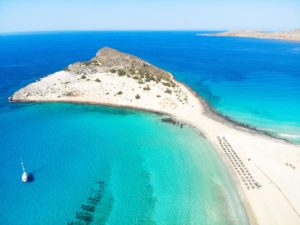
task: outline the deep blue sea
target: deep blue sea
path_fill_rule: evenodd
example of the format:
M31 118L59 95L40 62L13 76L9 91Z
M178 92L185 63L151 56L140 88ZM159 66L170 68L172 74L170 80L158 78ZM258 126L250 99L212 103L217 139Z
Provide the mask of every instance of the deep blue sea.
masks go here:
M161 116L127 110L121 110L104 107L53 103L35 104L10 103L6 100L14 91L39 78L64 68L70 63L87 60L94 56L98 49L106 46L115 48L138 56L173 73L177 79L187 84L208 101L214 109L234 119L272 132L296 141L300 141L300 43L266 40L196 36L197 32L53 32L47 33L0 34L0 172L0 224L13 225L65 224L91 218L93 224L169 224L174 225L191 224L238 224L248 224L244 210L234 185L224 165L210 144L193 129L188 127L181 128L161 122ZM20 179L21 174L20 157L22 157L26 168L34 175L34 182L24 185Z

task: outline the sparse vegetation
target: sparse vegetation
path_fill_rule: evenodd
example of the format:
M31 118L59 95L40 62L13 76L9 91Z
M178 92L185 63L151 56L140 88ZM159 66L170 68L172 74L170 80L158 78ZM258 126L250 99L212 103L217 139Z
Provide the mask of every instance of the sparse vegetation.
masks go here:
M150 89L151 88L147 85L146 87L143 87L143 90L149 91Z
M137 94L135 97L136 99L140 99L140 95Z
M81 79L86 79L86 77L87 76L83 75L82 74Z
M122 69L119 69L118 71L118 75L121 76L125 76L126 75L126 71Z
M171 87L175 87L177 85L172 81L170 81L170 83Z
M94 80L96 81L94 82L100 82L102 81L98 78Z
M159 98L162 96L158 95L155 97Z
M138 76L146 79L146 82L153 81L160 82L158 81L163 80L167 82L171 82L171 74L144 61L136 57L126 54L121 54L115 51L111 50L107 50L106 53L110 53L106 55L104 50L102 55L102 53L96 56L96 58L89 61L84 62L80 62L69 65L65 70L81 76L83 73L92 74L100 72L103 72L103 68L109 68L105 72L113 74L115 73L121 76L129 75L131 77L138 75Z
M131 74L134 74L134 72L133 68L130 68L128 72Z
M171 84L167 82L162 82L163 85L169 87L171 87Z
M120 91L116 94L118 95L122 95L123 93L124 92Z
M172 92L168 87L165 91L165 93L172 94Z
M76 93L74 91L70 91L65 93L62 95L70 97L75 96L76 96Z

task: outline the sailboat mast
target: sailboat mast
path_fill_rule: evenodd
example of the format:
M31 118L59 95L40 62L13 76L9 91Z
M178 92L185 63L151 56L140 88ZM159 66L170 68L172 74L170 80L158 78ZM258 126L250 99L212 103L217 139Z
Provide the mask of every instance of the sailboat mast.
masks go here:
M19 160L21 160L21 164L23 172L25 172L24 164L23 163L22 158Z

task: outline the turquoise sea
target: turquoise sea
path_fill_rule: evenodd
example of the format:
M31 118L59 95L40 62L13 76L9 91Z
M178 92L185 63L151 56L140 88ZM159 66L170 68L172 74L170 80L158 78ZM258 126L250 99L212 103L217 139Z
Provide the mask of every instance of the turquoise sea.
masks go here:
M91 224L168 224L172 225L193 224L231 224L248 224L248 220L232 180L222 161L210 144L193 129L189 127L182 128L161 122L162 116L128 110L122 110L104 107L66 104L32 104L10 103L6 99L17 89L43 76L62 69L72 62L87 60L94 56L99 48L107 46L137 55L173 73L176 78L186 83L207 100L214 109L234 119L290 138L294 141L299 141L300 131L300 75L300 43L266 40L196 36L197 32L70 32L64 33L53 32L47 33L0 34L0 218L0 224L10 225L71 224L79 221L76 217L87 220L92 219ZM22 157L26 167L33 175L34 181L28 184L21 183L20 157Z
M93 106L85 106L66 104L18 104L10 106L10 110L1 111L0 118L1 136L0 140L1 152L0 167L1 171L0 200L0 224L13 225L66 224L79 221L76 217L79 213L85 212L82 205L95 207L95 211L91 213L93 222L88 224L213 224L248 224L240 199L223 163L209 143L190 127L182 128L161 122L161 116L131 111ZM26 167L34 176L34 181L28 184L22 184L19 157L22 156ZM98 195L101 191L99 201L90 201Z

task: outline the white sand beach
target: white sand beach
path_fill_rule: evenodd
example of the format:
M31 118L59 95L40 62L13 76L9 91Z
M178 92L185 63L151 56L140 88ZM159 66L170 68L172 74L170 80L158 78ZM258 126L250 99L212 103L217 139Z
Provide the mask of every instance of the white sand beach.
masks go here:
M224 160L234 178L252 224L267 225L295 225L300 223L300 145L289 143L249 129L229 121L220 116L213 113L204 101L185 85L175 80L173 76L141 60L126 54L121 53L109 48L105 48L99 52L93 60L85 64L69 66L65 71L61 71L48 76L25 87L14 93L10 100L17 102L69 102L108 105L138 109L166 114L177 120L195 127L211 142Z

